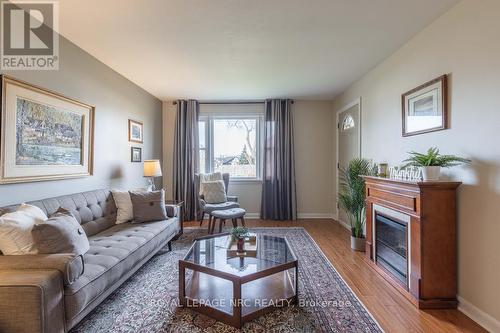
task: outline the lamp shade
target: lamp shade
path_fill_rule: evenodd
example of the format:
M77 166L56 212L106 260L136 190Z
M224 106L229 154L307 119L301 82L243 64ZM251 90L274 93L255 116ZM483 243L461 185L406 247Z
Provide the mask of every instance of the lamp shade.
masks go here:
M144 163L144 176L147 177L158 177L162 176L161 166L160 165L160 161L158 160L145 160Z

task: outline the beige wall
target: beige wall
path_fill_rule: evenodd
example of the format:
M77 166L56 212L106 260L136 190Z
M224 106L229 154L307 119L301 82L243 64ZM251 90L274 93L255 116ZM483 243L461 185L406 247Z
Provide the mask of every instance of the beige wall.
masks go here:
M60 68L56 71L0 71L0 74L7 74L11 76L95 106L94 175L89 177L62 180L0 185L0 206L102 188L114 188L133 189L147 186L147 181L143 176L142 163L130 163L130 146L142 147L143 159L161 158L162 148L162 131L161 124L162 102L105 65L60 35ZM144 144L133 144L128 141L127 122L129 118L144 122Z
M334 216L334 178L333 171L334 157L332 148L334 144L334 119L331 101L295 101L292 107L294 113L295 129L296 173L298 207L299 217L312 217L325 218ZM175 115L175 108L169 100L163 103L163 128L164 142L163 146L164 160L164 184L167 188L167 192L171 195L172 183L172 162ZM229 194L238 196L242 207L246 209L250 217L257 217L260 211L261 189L261 183L230 183Z
M500 140L500 0L464 0L416 36L411 41L353 85L333 102L336 111L361 95L362 101L362 155L378 162L386 161L393 165L399 164L410 150L422 151L431 146L438 146L443 153L456 154L471 157L474 161L470 167L457 167L446 172L447 177L463 181L459 194L458 216L459 294L461 298L461 309L492 330L499 331L500 307L500 242L498 238L500 231L500 151L498 147ZM403 138L401 134L401 94L444 73L450 74L450 130Z

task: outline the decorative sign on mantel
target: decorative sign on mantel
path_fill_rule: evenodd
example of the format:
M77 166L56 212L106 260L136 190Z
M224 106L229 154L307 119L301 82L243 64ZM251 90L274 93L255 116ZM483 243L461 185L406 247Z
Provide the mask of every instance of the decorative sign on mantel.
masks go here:
M421 169L416 167L410 166L411 167L402 168L395 166L397 167L390 167L389 170L389 177L393 179L403 180L408 181L421 181L422 179L422 174Z

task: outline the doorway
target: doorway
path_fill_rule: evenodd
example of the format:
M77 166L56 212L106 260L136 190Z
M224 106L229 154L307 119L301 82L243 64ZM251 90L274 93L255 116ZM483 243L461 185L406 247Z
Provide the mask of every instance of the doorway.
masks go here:
M340 187L340 169L346 167L351 159L358 157L361 157L361 98L358 99L347 105L337 112L337 192L337 199ZM337 201L337 220L342 224L350 229L349 222L347 216L339 206L338 203L338 198Z

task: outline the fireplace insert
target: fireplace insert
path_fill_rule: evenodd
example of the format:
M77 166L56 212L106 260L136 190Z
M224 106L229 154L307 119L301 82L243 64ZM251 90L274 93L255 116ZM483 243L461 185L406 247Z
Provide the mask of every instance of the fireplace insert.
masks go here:
M408 259L407 224L401 222L395 219L377 213L375 214L376 258L377 264L382 267L394 276L400 283L406 287L408 287Z

